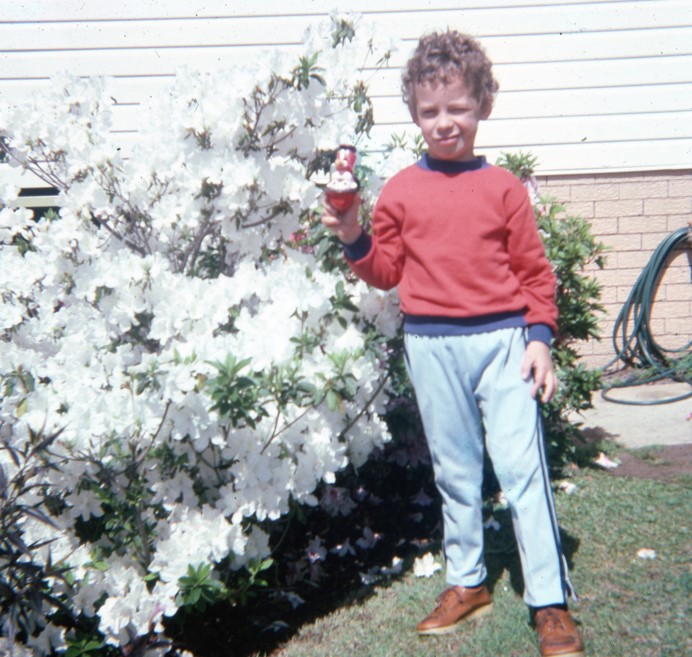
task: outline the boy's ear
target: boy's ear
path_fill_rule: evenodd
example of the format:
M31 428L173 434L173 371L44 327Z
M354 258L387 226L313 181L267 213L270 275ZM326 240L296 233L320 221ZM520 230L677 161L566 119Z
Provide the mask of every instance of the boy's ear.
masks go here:
M487 120L492 113L493 105L492 101L486 101L481 108L480 117L481 120Z
M419 126L418 116L415 103L415 97L413 97L408 104L409 111L411 118L415 125Z

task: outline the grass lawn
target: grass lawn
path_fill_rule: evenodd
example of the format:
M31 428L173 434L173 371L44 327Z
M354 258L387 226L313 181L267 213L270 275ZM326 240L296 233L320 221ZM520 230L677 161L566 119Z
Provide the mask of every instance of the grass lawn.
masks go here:
M569 480L578 487L571 495L558 490L556 496L565 552L571 567L571 579L581 599L571 609L581 628L589 657L684 657L692 654L692 633L687 619L690 603L692 542L688 525L692 510L688 477L673 483L621 477L593 469L577 470ZM435 637L418 637L412 627L433 608L436 596L446 587L442 570L430 578L415 578L411 571L360 592L334 612L300 628L294 636L270 654L276 657L519 657L538 655L534 633L521 597L522 585L517 553L494 549L488 556L489 581L495 604L493 613L457 633ZM655 558L642 558L637 555L641 549L655 550ZM508 516L502 516L500 536L507 532Z

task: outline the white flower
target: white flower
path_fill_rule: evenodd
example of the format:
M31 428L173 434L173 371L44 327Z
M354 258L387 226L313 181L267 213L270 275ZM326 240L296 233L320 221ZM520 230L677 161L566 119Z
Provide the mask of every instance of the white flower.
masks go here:
M33 212L25 208L14 209L3 207L0 210L0 242L10 242L16 237L23 237L27 239L31 239L33 219Z
M337 545L333 548L330 551L340 557L348 555L354 556L356 553L354 549L350 543L350 539L347 538L345 542Z
M66 512L68 516L74 519L80 517L86 521L92 516L97 517L103 516L104 512L100 502L92 490L79 490L71 493L67 498L67 500L71 506Z
M418 506L426 507L432 504L433 500L425 491L422 487L417 494L411 498L412 503Z
M416 558L413 565L413 572L416 577L424 577L429 578L433 576L435 572L436 572L442 568L440 564L436 562L432 553L427 553L422 557Z
M378 578L379 572L377 567L374 567L368 571L364 573L359 573L360 580L362 584L366 586L370 586L377 582Z
M279 632L289 627L289 625L285 621L277 620L271 623L262 629L266 632L268 631L273 632Z
M357 505L350 495L349 491L343 487L327 486L320 500L320 505L332 516L337 516L339 515L348 516Z
M362 537L357 540L356 543L360 548L368 550L373 548L382 537L379 533L373 531L368 527L364 527Z
M305 600L300 596L294 592L290 591L281 591L279 594L288 600L292 607L294 609L300 606L305 603Z
M402 572L404 563L402 558L395 556L392 561L391 566L381 567L381 573L388 576L400 574Z
M324 546L321 538L315 537L311 542L306 551L306 555L309 561L313 563L324 560L327 555L327 550Z

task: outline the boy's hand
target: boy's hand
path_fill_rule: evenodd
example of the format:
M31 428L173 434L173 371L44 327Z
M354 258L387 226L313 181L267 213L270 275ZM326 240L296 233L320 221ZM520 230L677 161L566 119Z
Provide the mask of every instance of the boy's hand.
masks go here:
M362 229L360 226L358 217L360 204L360 197L356 196L351 206L344 213L339 213L329 202L325 194L323 201L324 211L322 215L321 220L324 225L335 233L342 243L347 244L352 244L357 240L361 233Z
M554 371L550 353L550 349L548 345L539 341L532 341L528 343L521 369L521 376L526 380L533 376L533 384L531 390L531 395L534 399L541 390L540 401L544 403L551 401L554 397L557 390L558 384L557 377Z

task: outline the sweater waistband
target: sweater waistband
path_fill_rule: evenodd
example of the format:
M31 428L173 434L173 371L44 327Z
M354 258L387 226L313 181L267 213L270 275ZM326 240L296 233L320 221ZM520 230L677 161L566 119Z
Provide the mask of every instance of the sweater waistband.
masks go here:
M526 327L527 323L523 312L507 312L489 315L465 318L453 317L405 315L404 322L404 331L412 335L433 336L442 336L465 335L488 332L508 328Z
M518 311L466 318L431 316L420 316L405 314L404 319L404 332L413 335L431 337L440 337L470 335L510 328L524 328L528 326L527 337L527 342L536 341L542 342L550 346L553 338L551 328L545 324L536 324L528 325L523 312Z

